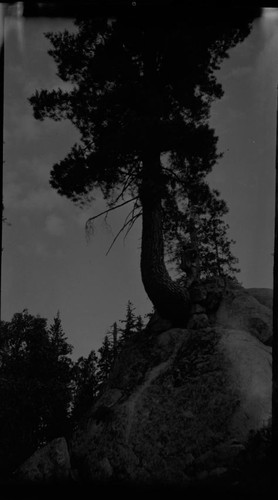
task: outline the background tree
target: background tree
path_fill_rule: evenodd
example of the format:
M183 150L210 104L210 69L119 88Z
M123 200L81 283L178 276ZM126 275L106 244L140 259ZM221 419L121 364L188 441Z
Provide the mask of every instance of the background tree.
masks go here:
M102 343L102 345L98 351L99 355L98 364L98 368L99 372L98 376L100 384L104 383L108 378L112 367L114 363L114 353L113 342L107 333Z
M170 256L169 262L174 263L176 270L185 272L187 276L187 284L191 276L191 280L203 280L215 277L219 277L234 278L239 269L236 267L238 263L238 259L233 255L231 247L236 242L228 237L229 226L223 219L228 212L228 208L225 202L220 197L220 193L216 190L211 190L207 184L203 182L199 182L197 187L195 183L188 182L186 188L181 204L174 207L176 220L176 226L172 231L171 238L166 238L167 246L167 250ZM167 205L164 216L165 226L167 229Z
M71 388L72 371L73 365L71 358L73 347L68 343L67 338L63 330L59 312L58 312L53 322L47 332L50 345L47 363L49 374L49 390L47 393L48 399L45 401L48 408L47 433L46 434L47 442L55 436L67 435L70 430L69 419L69 411L72 397Z
M119 335L118 326L117 322L114 322L110 334L111 339L112 337L113 355L113 360L115 360L118 354L119 350Z
M143 319L141 315L138 315L136 321L136 333L139 334L143 332L145 326L144 323Z
M130 300L129 299L126 308L126 314L125 319L119 321L123 324L123 327L119 329L120 334L119 337L119 344L121 349L137 332L138 324L138 319L135 314L134 309L135 311L135 308Z
M103 17L76 21L77 32L50 33L46 35L52 44L51 54L57 64L59 78L72 84L72 90L65 92L61 90L41 90L30 98L35 118L70 119L80 132L80 144L75 144L65 159L55 165L51 173L51 185L61 194L76 202L91 200L95 189L100 188L108 204L107 212L126 203L132 203L132 208L120 232L124 229L130 230L135 221L142 215L141 275L146 292L159 313L178 322L185 323L190 307L189 290L181 287L170 278L164 261L163 205L169 200L178 200L190 170L195 179L201 179L211 170L218 159L217 139L208 122L211 103L223 95L222 87L216 80L215 72L228 55L228 51L248 35L257 9L243 10L229 8L221 11L202 7L202 11L188 8L181 16L176 9L166 11L161 8L155 14L138 11L129 17L119 16L112 20ZM169 217L168 226L175 226L175 217Z
M74 365L73 372L73 397L71 417L71 421L73 426L76 424L95 400L98 394L100 381L98 373L98 358L96 352L92 350L87 358L85 357L80 357Z
M0 367L0 455L1 473L3 477L13 470L39 447L54 438L65 434L67 430L71 395L70 389L71 383L71 362L68 356L72 349L63 334L59 316L54 320L54 324L48 329L47 320L38 316L33 316L25 310L21 313L15 314L10 322L1 322L1 346L2 344Z
M97 353L92 349L88 357L80 357L74 364L72 372L72 394L71 417L71 422L74 427L79 420L90 407L100 394L102 384L107 380L112 370L117 357L130 338L141 333L144 327L144 322L140 315L135 315L135 308L129 299L126 308L126 312L125 319L119 321L124 324L124 328L119 328L117 322L114 322L104 337L102 344Z

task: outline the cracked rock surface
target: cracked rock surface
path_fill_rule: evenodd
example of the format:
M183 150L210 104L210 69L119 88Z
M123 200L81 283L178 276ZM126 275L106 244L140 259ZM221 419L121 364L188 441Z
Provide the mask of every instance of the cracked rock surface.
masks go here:
M130 341L117 360L101 395L84 416L67 445L63 438L49 444L34 454L20 469L25 481L48 481L67 480L79 483L96 482L112 484L174 485L187 486L194 482L224 477L236 458L243 452L250 433L263 428L270 420L272 379L271 358L271 300L270 293L258 289L246 290L239 286L225 290L217 311L213 303L207 320L198 327L194 318L199 320L204 313L199 294L192 310L193 328L175 328L156 317L146 330Z
M172 328L160 333L144 332L125 349L118 360L102 395L83 421L73 437L70 446L72 463L79 472L80 481L101 480L129 481L147 484L174 484L185 485L198 478L224 474L234 457L241 452L250 431L259 429L268 422L271 414L271 348L259 340L252 330L244 329L244 321L236 327L221 325L218 315L217 323L198 330Z

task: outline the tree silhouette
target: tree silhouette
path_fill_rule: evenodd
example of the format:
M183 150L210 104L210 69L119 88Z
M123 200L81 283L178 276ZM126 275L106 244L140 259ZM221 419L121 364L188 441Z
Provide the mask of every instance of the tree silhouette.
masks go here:
M47 33L53 48L49 52L57 64L59 78L72 84L72 90L39 90L30 98L35 118L42 120L48 117L55 120L69 119L80 131L80 143L74 145L65 159L53 166L50 182L53 188L76 203L93 202L94 189L100 188L107 203L107 212L130 202L132 207L119 234L124 230L129 231L137 219L142 216L141 275L146 292L160 315L182 324L186 323L190 308L190 298L188 290L172 280L165 265L164 256L165 229L163 225L166 205L170 199L173 208L182 198L190 173L194 178L197 186L211 170L219 158L217 150L217 138L209 123L210 108L213 101L224 95L221 86L216 79L215 72L228 55L228 51L248 35L257 9L242 10L230 8L218 12L202 6L202 12L187 8L186 15L179 15L177 11L161 9L155 13L139 11L127 17L118 15L114 18L98 17L76 21L77 32ZM175 210L168 212L168 238L176 225ZM99 215L95 215L89 222L93 222Z
M73 395L71 419L72 425L74 426L84 414L86 411L95 400L98 394L99 388L98 363L98 358L96 353L93 349L87 358L81 356L74 365L73 370Z
M47 433L46 437L48 441L55 436L67 435L69 431L69 413L72 396L71 389L72 370L73 364L70 356L74 348L68 342L67 338L63 330L59 311L48 329L48 338L50 343L49 350L49 354L47 360L47 368L51 382L50 391L45 394L45 402L52 411L48 410L48 414Z
M26 309L21 313L15 314L10 322L1 322L1 332L0 337L1 349L0 372L0 398L3 404L0 405L0 455L1 475L5 475L11 472L40 446L52 439L66 434L68 429L68 422L71 398L71 361L68 356L72 350L63 334L60 318L56 317L52 326L48 329L47 320L38 316L33 316Z
M142 332L144 329L144 323L143 319L141 315L138 315L136 321L136 333L138 334L142 333Z
M114 354L113 343L110 338L108 334L106 334L99 350L97 351L99 352L98 367L99 372L98 376L100 384L104 383L108 378L111 371L114 361Z
M180 207L176 207L176 228L172 232L171 239L167 240L167 250L170 256L169 262L174 263L177 270L182 270L186 275L186 282L209 279L213 277L234 278L239 269L236 267L238 260L232 253L231 247L236 242L228 237L229 226L223 219L228 212L228 208L225 202L220 197L220 193L216 190L211 190L206 183L200 183L197 190L195 183L188 183L187 188L187 195L184 199ZM165 226L167 223L167 214L164 219L166 219Z
M123 347L123 345L137 333L138 320L134 312L135 308L130 300L129 299L126 308L126 315L124 320L120 320L120 321L124 326L118 330L120 331L119 342L120 346Z

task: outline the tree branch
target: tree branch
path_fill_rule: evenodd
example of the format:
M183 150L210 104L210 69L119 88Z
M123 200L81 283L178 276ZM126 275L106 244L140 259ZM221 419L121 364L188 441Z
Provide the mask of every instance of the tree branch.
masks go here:
M100 213L95 216L91 217L86 221L85 228L86 232L89 232L90 227L89 227L93 220L94 220L102 215L106 214L111 211L121 207L133 201L138 199L138 196L136 196L116 206L111 207L104 211Z
M130 216L132 216L133 218L134 213L137 208L139 208L140 204L139 206L137 205L138 199L138 197L133 206L133 207L126 217L124 222L125 224Z
M124 182L123 187L120 193L116 198L111 204L110 206L112 206L116 203L117 203L120 198L124 199L123 198L123 196L126 190L130 185L137 174L132 171L131 172L127 174L127 177Z
M184 180L181 179L175 172L168 168L163 166L162 169L163 170L169 172L171 176L176 178L178 182L182 184L183 182L184 184Z
M116 241L121 233L122 233L125 228L126 227L132 222L134 223L136 219L140 216L142 212L139 212L141 213L132 216L132 218L125 222L114 238L106 253L107 256ZM132 225L130 228L131 229Z
M127 230L125 234L124 239L125 240L128 234L132 228L136 220L142 215L142 211L139 212L139 213L134 216L133 217L129 222L130 226Z

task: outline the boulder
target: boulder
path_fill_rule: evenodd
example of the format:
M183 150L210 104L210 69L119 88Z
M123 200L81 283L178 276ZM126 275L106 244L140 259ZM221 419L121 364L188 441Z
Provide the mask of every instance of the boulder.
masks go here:
M215 295L213 287L207 294L196 293L191 312L191 317L186 328L174 328L172 324L154 315L144 331L132 339L121 352L106 383L102 388L100 396L83 417L69 442L70 457L65 439L60 437L38 451L20 467L15 475L20 482L50 483L77 482L79 486L88 482L98 484L129 484L153 486L170 485L187 486L203 481L219 480L225 483L228 472L243 451L250 435L268 425L271 416L272 374L270 345L272 332L272 314L266 299L271 295L253 289L248 291L235 283ZM211 297L207 308L209 292Z
M271 415L271 348L263 344L250 331L219 326L190 330L174 328L157 334L143 332L121 355L102 395L75 432L70 443L73 465L79 472L79 481L114 481L126 483L185 485L202 477L212 477L224 473L234 457L242 450L250 432L260 428L267 423Z
M24 483L63 483L68 481L71 476L71 469L70 458L66 439L62 437L53 440L45 446L39 449L21 465L14 475L17 482Z
M273 290L268 288L250 288L246 289L248 293L258 300L261 304L271 309L272 309L273 305Z
M213 323L226 328L242 330L249 332L265 344L271 345L272 339L272 310L262 302L266 303L265 297L264 293L260 295L260 302L258 299L259 293L250 292L241 287L227 288L224 292L222 300L216 312L213 316Z

